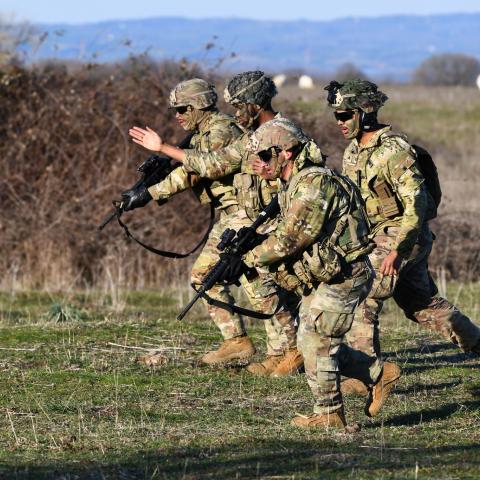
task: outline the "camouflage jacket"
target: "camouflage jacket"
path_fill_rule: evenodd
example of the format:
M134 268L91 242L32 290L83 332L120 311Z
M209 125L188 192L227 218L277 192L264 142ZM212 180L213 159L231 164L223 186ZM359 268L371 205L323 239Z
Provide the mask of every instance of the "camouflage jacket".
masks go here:
M257 156L248 150L249 138L249 133L246 132L226 147L214 152L204 153L192 150L185 150L184 166L186 171L195 173L205 178L216 179L231 174L235 174L233 185L236 191L237 199L240 208L244 209L250 219L254 220L262 209L269 203L277 191L277 181L264 180L253 172L251 163Z
M352 261L361 254L367 242L368 229L363 219L361 226L362 230L358 237L362 236L361 245L353 245L350 233L348 215L351 209L351 195L346 189L344 184L332 170L322 167L323 160L309 158L308 154L312 146L311 141L296 159L292 175L287 183L279 179L279 200L281 213L276 230L261 244L252 250L251 255L247 257L247 263L257 267L275 266L281 263L295 262L306 249L313 244L324 243L335 237L331 247L345 260ZM345 253L339 246L345 247ZM359 253L353 255L353 250Z
M214 180L209 180L189 171L184 166L180 166L175 169L161 182L149 188L149 192L155 200L167 199L173 195L189 188L193 188L201 203L206 203L213 201L216 208L223 210L233 205L238 204L233 183L233 175L226 174ZM226 146L240 136L243 132L232 117L214 110L202 121L190 142L191 152L204 153L217 150Z
M393 134L389 125L374 133L375 134L366 145L361 145L355 138L344 152L343 163L343 173L356 183L360 190L365 206L373 236L386 227L392 226L399 227L394 249L404 258L408 258L422 228L428 205L428 196L424 184L424 179L416 164L415 153L403 136Z

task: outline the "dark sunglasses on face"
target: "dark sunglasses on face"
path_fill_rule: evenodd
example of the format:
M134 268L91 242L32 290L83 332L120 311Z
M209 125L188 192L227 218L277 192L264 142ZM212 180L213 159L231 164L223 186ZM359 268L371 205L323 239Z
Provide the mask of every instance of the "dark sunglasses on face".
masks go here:
M272 147L267 150L262 151L258 152L258 156L263 162L268 163L274 156L277 157L281 151L282 150L277 147Z
M355 113L355 111L353 110L349 110L347 111L339 112L335 111L334 114L335 117L337 121L345 122L352 119L354 117Z
M178 106L180 107L175 107L176 114L177 113L181 115L185 114L188 110L189 107L187 106Z

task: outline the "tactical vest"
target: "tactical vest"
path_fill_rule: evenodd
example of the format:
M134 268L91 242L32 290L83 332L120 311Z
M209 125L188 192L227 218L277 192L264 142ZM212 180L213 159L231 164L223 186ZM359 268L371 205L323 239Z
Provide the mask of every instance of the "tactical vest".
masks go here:
M286 212L290 208L292 195L300 182L308 175L327 175L338 184L348 198L348 204L345 212L332 212L331 218L324 224L321 234L293 265L293 271L304 283L321 282L329 282L343 270L346 266L362 255L371 251L373 246L368 239L369 229L359 192L351 180L328 168L314 165L303 169L291 179L287 189L279 192L279 203L282 212Z
M237 199L239 207L245 210L248 216L252 221L256 219L263 208L270 203L270 202L276 194L278 189L276 181L272 181L263 179L257 175L245 172L241 172L234 175L233 185L236 190Z
M403 215L404 211L404 207L401 200L397 194L395 186L390 183L381 174L377 175L370 179L366 175L366 169L375 150L373 148L361 169L354 170L348 166L345 167L345 172L351 179L355 177L355 183L362 192L368 189L369 194L365 201L365 208L370 227L373 229L376 225L383 224ZM410 146L410 156L405 158L402 162L397 165L392 172L392 177L397 180L401 177L406 169L417 163L418 157L416 149ZM426 220L436 217L436 207L433 198L427 188L428 198L428 210L426 216ZM401 138L405 140L403 136L390 131L381 134L379 139L381 144L386 138Z

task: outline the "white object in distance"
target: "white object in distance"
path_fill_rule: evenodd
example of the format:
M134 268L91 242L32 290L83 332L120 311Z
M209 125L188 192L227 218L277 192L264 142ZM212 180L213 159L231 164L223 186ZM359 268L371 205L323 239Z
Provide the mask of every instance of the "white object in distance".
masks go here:
M276 87L279 88L283 86L286 81L287 78L285 74L279 74L274 76L273 81Z
M313 89L314 85L313 80L310 76L306 75L301 75L299 79L298 84L299 88L304 89Z

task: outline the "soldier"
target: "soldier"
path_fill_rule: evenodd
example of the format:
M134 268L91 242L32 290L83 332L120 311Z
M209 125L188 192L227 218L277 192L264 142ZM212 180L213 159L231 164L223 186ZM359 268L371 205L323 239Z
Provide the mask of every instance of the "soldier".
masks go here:
M269 179L278 178L279 202L281 211L278 226L266 240L247 254L245 262L250 267L277 273L277 282L291 284L292 276L301 282L302 295L298 346L304 358L307 380L315 398L314 414L305 416L301 415L294 418L291 424L303 427L346 427L342 396L339 387L339 374L356 378L372 387L365 409L367 416L376 415L400 375L400 369L394 364L382 363L380 359L357 352L343 343L343 338L352 325L355 307L366 297L372 282L371 273L366 254L371 249L368 238L368 227L364 218L360 198L351 183L331 170L319 165L318 158L311 156L309 139L296 125L285 119L274 119L264 124L252 134L248 148L264 162L263 171L256 171Z
M241 135L243 131L236 123L233 117L219 112L216 106L217 96L214 86L202 79L196 78L179 83L171 92L169 100L171 108L175 109L175 117L182 128L193 133L189 146L192 150L202 152L214 151L226 146ZM141 205L135 202L142 202L142 198L146 197L161 202L182 191L193 188L201 203L213 202L215 209L220 212L220 220L235 212L239 209L233 184L233 175L227 175L213 181L203 178L187 171L184 166L177 167L161 182L145 190L141 196L130 198L124 209L129 210ZM219 286L212 296L228 303L234 301L227 287ZM213 244L218 244L222 230L216 224L209 235L209 239L204 252ZM160 357L156 354L150 354L140 357L139 361L148 365L154 365ZM202 258L209 253L201 253L193 265L192 274L196 279L198 270L202 268ZM137 138L141 129L134 127L129 131L134 142L142 144Z
M152 130L135 129L135 138L138 143L153 151L161 152L183 163L185 171L210 179L217 179L233 174L239 208L238 212L220 220L216 227L219 233L229 227L235 229L250 225L264 206L268 204L276 193L276 182L260 179L251 168L254 157L246 149L249 136L246 132L229 146L217 151L206 153L191 149L181 150L167 144ZM276 312L265 324L267 335L267 358L260 363L252 363L246 369L251 373L257 375L283 376L295 373L304 363L296 347L295 309L297 301L295 295L280 291L270 278L262 275L252 280L241 277L242 285L254 309L265 313ZM261 71L251 71L236 75L229 81L224 93L225 101L237 109L235 117L244 128L254 130L267 121L279 116L272 108L271 101L277 92L274 82ZM247 334L242 318L238 315L208 305L211 317L220 330L224 340L219 349L208 353L201 358L203 362L210 365L219 364L238 359L249 359L255 352L255 348ZM217 241L208 241L196 264L200 267L194 271L192 277L193 282L198 284L218 259ZM312 144L312 155L321 155L320 151ZM223 286L219 285L212 292L213 297Z
M393 132L390 126L378 124L377 113L388 97L371 82L355 79L344 83L332 82L325 88L328 92L328 104L335 110L334 114L343 136L351 141L345 151L343 159L343 173L358 185L365 203L375 248L369 255L376 274L372 290L363 304L359 307L349 339L350 345L369 354L380 355L378 320L384 301L392 296L408 318L431 330L439 333L446 339L461 347L465 351L480 354L480 329L474 324L452 304L438 295L438 290L428 270L428 257L432 248L433 237L427 222L436 215L436 208L417 163L416 153L404 136Z

